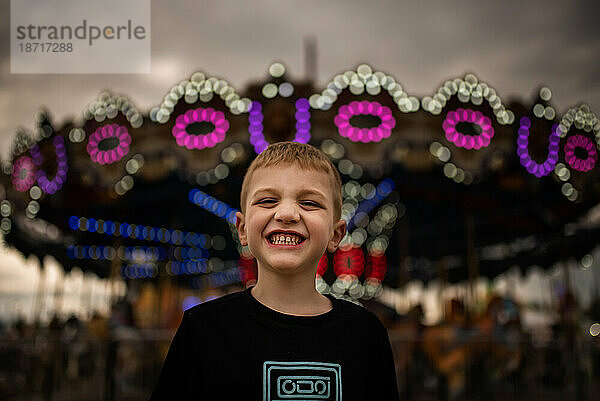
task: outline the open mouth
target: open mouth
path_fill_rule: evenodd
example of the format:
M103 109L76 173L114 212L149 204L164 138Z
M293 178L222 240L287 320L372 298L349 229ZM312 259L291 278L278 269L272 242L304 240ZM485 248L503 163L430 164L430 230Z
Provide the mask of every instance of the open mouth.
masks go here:
M286 245L295 246L300 244L306 239L298 234L290 233L280 233L276 232L271 234L267 238L268 242L273 245Z

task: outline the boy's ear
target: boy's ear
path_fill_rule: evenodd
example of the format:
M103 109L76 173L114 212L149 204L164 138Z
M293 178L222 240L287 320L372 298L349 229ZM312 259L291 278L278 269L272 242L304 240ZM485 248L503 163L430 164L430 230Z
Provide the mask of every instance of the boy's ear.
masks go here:
M328 252L333 253L338 248L339 244L344 237L346 232L346 224L345 220L340 220L334 225L333 234L328 244L327 248Z
M246 246L248 245L246 228L245 223L245 218L244 214L240 212L236 212L236 226L238 233L238 235L240 242L242 246Z

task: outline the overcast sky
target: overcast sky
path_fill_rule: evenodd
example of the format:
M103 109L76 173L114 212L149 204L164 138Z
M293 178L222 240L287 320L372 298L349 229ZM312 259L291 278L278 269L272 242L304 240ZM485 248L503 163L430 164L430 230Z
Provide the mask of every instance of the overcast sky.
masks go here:
M68 116L79 117L84 107L105 89L126 95L143 111L158 104L171 86L198 70L227 80L240 90L248 83L263 77L272 60L285 62L292 77L303 77L303 37L316 37L318 49L318 83L324 84L336 74L365 62L394 76L409 93L421 97L433 93L444 80L473 72L496 89L503 98L517 97L530 100L540 85L548 85L552 89L559 112L582 102L588 103L597 114L600 109L600 31L598 2L588 1L445 1L358 1L354 0L302 1L265 0L239 1L153 1L151 26L152 74L110 75L28 75L10 74L9 35L9 0L0 0L0 28L3 40L0 50L0 108L3 112L0 122L0 144L4 155L18 127L32 129L34 112L42 106L47 108L58 123Z
M41 107L48 109L58 125L68 117L80 118L83 108L105 89L128 96L143 112L158 104L172 85L198 71L227 80L240 91L248 83L263 78L269 65L276 60L284 62L292 78L304 77L303 40L307 37L316 37L318 57L317 83L323 85L336 74L365 62L394 76L409 94L421 97L434 93L443 81L472 72L497 90L504 99L517 98L530 101L541 84L552 88L554 103L560 113L583 102L588 103L595 113L600 113L600 31L598 2L588 1L412 1L305 0L301 1L266 0L236 1L153 1L151 26L152 74L110 75L22 75L10 73L9 34L10 17L9 0L0 0L0 111L0 155L5 156L18 127L34 129L34 112ZM37 268L24 264L20 267L15 252L3 250L0 254L0 278L18 292L31 293Z

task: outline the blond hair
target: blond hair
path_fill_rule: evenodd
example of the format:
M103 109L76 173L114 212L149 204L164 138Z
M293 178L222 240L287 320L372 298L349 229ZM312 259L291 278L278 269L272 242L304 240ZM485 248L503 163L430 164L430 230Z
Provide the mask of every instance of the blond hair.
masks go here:
M270 145L252 161L245 174L242 185L240 197L240 202L242 213L245 213L245 207L250 179L255 170L261 168L275 166L281 164L290 164L299 166L301 169L324 172L331 178L332 184L334 221L340 220L341 214L342 195L341 186L341 178L336 168L331 161L323 152L311 145L295 142L288 141L286 142L278 142Z

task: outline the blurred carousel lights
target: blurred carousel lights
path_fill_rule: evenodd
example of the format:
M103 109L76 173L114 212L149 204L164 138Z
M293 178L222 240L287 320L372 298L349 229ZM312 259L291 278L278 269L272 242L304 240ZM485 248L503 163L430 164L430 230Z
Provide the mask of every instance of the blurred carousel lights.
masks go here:
M126 175L123 177L118 181L116 183L114 187L114 190L117 195L121 196L133 188L134 184L134 179L130 175Z
M580 135L569 136L564 147L565 158L568 164L574 169L581 172L586 172L592 170L595 166L598 157L597 153L596 146L590 138ZM587 158L582 159L575 155L575 149L578 148L584 149L587 154Z
M442 124L447 140L453 143L458 147L477 150L483 147L487 147L491 143L491 139L494 135L494 131L490 119L479 112L469 109L464 109L460 108L456 110L448 112L446 118ZM459 132L456 127L458 123L471 123L479 127L482 132L478 135L469 135Z
M36 142L24 132L18 131L12 144L11 145L11 153L14 157L30 149ZM8 164L8 168L10 168L10 164ZM10 170L9 172L6 174L10 174Z
M13 186L17 191L22 192L28 191L32 187L35 182L36 178L36 168L34 163L32 159L28 156L24 155L17 159L13 165L12 178L12 182Z
M241 144L236 142L225 148L221 152L220 156L222 161L227 164L236 164L241 160L245 153L244 148Z
M241 280L240 274L237 268L230 268L223 271L215 272L211 273L206 276L206 281L210 287L220 287L231 284L240 282Z
M0 202L0 214L1 218L0 223L0 231L5 235L9 233L11 229L12 225L12 221L11 221L10 217L12 213L12 207L11 202L5 199Z
M133 188L134 184L134 180L132 176L138 172L144 166L145 160L142 154L136 154L126 162L125 166L125 170L127 174L115 183L114 188L115 193L120 196L124 195L126 193Z
M144 240L149 241L155 241L177 245L184 245L208 249L210 246L210 235L167 228L160 228L148 226L132 224L124 222L114 222L110 220L106 220L83 217L71 216L68 221L69 226L72 230L76 230L92 232L120 237Z
M389 179L383 179L372 192L372 196L367 196L354 210L350 212L350 208L344 206L348 204L346 202L342 206L342 218L347 219L347 230L349 231L356 225L359 220L363 219L366 216L393 191L395 184L393 180Z
M387 90L388 94L392 97L397 105L399 110L405 113L414 112L419 109L419 102L417 98L413 96L409 96L403 89L401 85L391 76L379 71L373 72L371 66L364 64L360 64L355 71L347 71L342 74L336 75L333 80L329 82L321 94L314 94L309 97L310 106L314 109L327 110L337 101L338 96L343 90L347 89L353 94L358 96L366 93L370 95L378 95L382 89Z
M132 175L137 173L143 166L145 162L143 155L139 154L135 154L132 158L128 160L125 166L125 170L128 174Z
M261 92L264 97L268 99L271 99L277 96L278 94L284 98L289 97L293 94L294 90L293 84L289 82L283 82L279 84L272 82L270 82L265 84L262 88ZM272 77L277 79L282 78L286 71L285 66L281 63L277 62L272 64L269 68L269 75Z
M195 183L201 186L205 186L209 184L214 184L228 177L230 172L229 166L225 163L219 163L214 169L210 169L207 171L201 171L196 174L195 179Z
M321 144L321 150L332 159L341 159L345 153L345 149L342 144L340 144L330 139L325 139Z
M62 136L56 136L53 140L56 155L57 165L57 171L55 177L51 180L49 180L45 172L40 169L43 159L39 146L36 144L31 149L31 153L34 163L38 169L36 173L37 181L40 187L45 193L52 194L56 193L57 191L61 189L66 179L68 168L66 152L64 144L64 140Z
M536 103L533 108L533 114L538 118L544 118L551 121L556 117L556 112L554 108L550 106L546 106L541 103ZM539 91L539 98L544 102L548 102L551 100L552 94L551 90L547 87L542 87Z
M129 146L131 143L131 137L126 127L116 124L110 124L99 127L92 135L90 135L86 149L92 161L102 165L115 163L123 158L129 151ZM111 140L115 143L110 144ZM109 149L106 147L112 145ZM105 147L106 150L100 149Z
M340 295L348 291L353 298L360 298L362 295L362 286L358 280L364 271L365 263L363 251L360 246L348 244L340 247L335 253L333 259L333 264L334 272L337 278L331 287L331 292Z
M472 184L474 179L472 173L461 168L450 162L451 156L451 152L449 148L434 140L429 147L429 152L443 164L443 171L445 176L457 183L468 185Z
M422 99L422 107L434 115L439 115L450 99L455 96L463 103L470 103L476 106L482 105L485 100L492 109L498 123L504 125L513 124L515 116L513 112L506 109L496 91L485 83L479 81L475 75L467 74L464 79L458 78L446 81L433 96L427 96ZM492 120L488 117L475 110L459 108L455 111L450 111L443 123L443 128L447 139L459 147L463 147L467 149L479 149L489 145L494 134ZM437 142L433 142L430 146L430 153L442 162L444 175L457 183L468 185L472 184L474 179L472 174L450 162L451 154L449 149ZM456 125L461 122L477 125L481 130L480 135L466 135L457 131Z
M28 218L35 218L40 209L40 203L34 200L30 200L32 201L29 201L25 211Z
M562 118L557 128L557 132L561 138L565 138L573 128L581 132L568 138L564 148L565 156L565 160L570 167L584 173L593 169L597 160L597 152L600 147L600 123L596 115L590 110L588 105L584 104L576 108L572 108L567 111ZM562 163L557 163L554 172L558 179L564 182L562 186L561 191L566 198L572 201L576 201L579 197L579 191L569 181L572 175L568 167ZM576 148L581 148L587 155L586 159L579 158L575 153ZM593 134L593 139L584 134L580 133Z
M253 101L249 113L249 124L250 142L253 146L256 153L260 154L269 144L266 139L263 132L263 120L262 107L261 103L257 101ZM296 133L293 141L301 143L308 143L311 137L310 132L311 125L310 120L309 104L306 98L300 98L295 103L296 111L295 115L296 119Z
M215 198L197 189L192 189L189 193L188 197L191 202L199 206L213 214L224 219L231 224L235 224L235 214L238 210Z
M334 119L334 123L338 127L338 131L341 136L349 139L354 142L379 142L383 139L388 138L391 134L391 130L395 127L396 123L389 108L377 102L361 101L363 102L354 101L349 104L341 106L337 114ZM350 123L350 119L358 115L369 115L377 118L381 121L378 126L370 128L359 128L354 126Z
M364 256L362 258L362 267L359 274L339 270L334 272L339 276L330 288L317 276L317 285L325 291L329 291L340 296L346 293L353 299L363 298L367 299L379 296L382 290L382 282L385 277L387 262L385 256L385 252L389 244L389 238L386 234L382 234L382 230L392 230L398 218L404 217L405 207L401 204L388 203L381 207L369 222L368 214L361 211L356 212L352 221L357 221L356 224L367 228L360 227L345 236L341 242L340 248L334 256L334 268L336 258L345 257L347 267L351 269L356 259L348 263L348 255L343 253L351 249L358 249L362 253L361 246L366 243L368 255L365 269ZM364 184L362 194L363 196L374 190L372 184ZM364 269L365 273L364 283L358 282L358 278ZM343 205L342 213L347 213L348 202ZM367 199L373 199L376 195L367 195ZM343 256L336 256L338 252ZM357 251L353 251L356 255L357 257Z
M364 293L363 298L367 299L377 297L382 293L382 283L387 270L387 260L384 252L369 250L365 272Z
M170 90L159 107L152 108L149 114L152 121L163 124L168 122L176 104L183 97L187 104L192 104L200 101L206 103L212 100L215 94L221 98L229 109L231 113L237 115L248 112L251 101L247 98L241 98L227 82L213 77L208 78L201 72L196 72L191 76L189 80L185 80L174 86Z
M5 217L10 217L12 213L12 206L10 201L5 199L0 202L0 216Z
M485 83L479 81L477 77L473 74L467 74L464 79L460 78L446 81L437 91L435 95L424 97L421 102L423 109L435 115L439 115L452 96L456 96L462 103L471 103L476 106L483 104L484 100L488 102L489 106L492 108L498 122L503 125L513 124L514 120L514 113L506 109L496 91Z
M169 275L190 275L204 273L208 272L208 264L206 259L200 259L193 261L182 261L184 262L171 261L167 262L165 266L166 273Z
M101 93L96 101L92 102L84 112L84 117L88 120L94 118L97 122L101 122L108 118L109 119L116 118L120 111L126 118L133 128L138 128L142 126L143 120L142 114L140 113L129 99L123 96L114 96L108 92ZM69 135L71 142L82 142L86 134L73 133L73 136Z
M69 140L73 143L80 143L84 141L86 136L84 130L80 128L74 128L69 131Z
M579 262L582 269L588 269L593 265L594 259L592 255L590 254L586 254L581 258L580 262Z
M310 132L311 127L310 120L310 112L309 110L310 106L308 100L304 98L299 98L295 103L296 111L295 115L296 119L296 133L294 141L301 143L308 143L311 137Z
M316 289L322 294L329 293L330 288L326 281L323 278L328 268L328 260L327 253L324 253L318 262L316 275L315 282Z
M39 139L42 139L50 137L54 132L53 128L50 124L46 123L42 123L42 124L37 130L37 134Z
M252 255L247 247L243 247L240 251L240 257L238 261L237 265L239 272L241 281L244 287L247 288L256 284L258 276L257 265L256 259Z
M196 109L187 111L176 118L176 122L172 130L172 134L176 139L177 144L188 149L201 149L213 147L224 140L230 125L222 112L211 108L198 108ZM197 123L207 123L211 124L213 128L211 132L204 134L196 135L192 135L187 132L187 128L191 125Z
M286 69L284 65L280 62L276 62L270 65L268 70L270 75L274 78L278 78L282 77L285 73Z
M338 169L341 174L347 175L354 179L358 179L362 177L363 173L363 168L358 164L354 163L348 159L343 159L338 162Z
M152 263L145 263L143 264L135 264L123 265L121 268L121 273L123 278L130 279L136 279L153 278L158 275L158 269L156 265Z
M129 261L136 263L145 262L154 262L168 260L175 261L194 261L206 258L210 255L207 250L203 248L189 247L182 247L180 246L168 248L150 246L121 246L116 249L111 246L81 245L71 245L67 247L67 256L72 259L112 260L116 258L120 260Z
M521 165L531 174L539 178L547 175L554 170L558 159L559 144L560 138L557 131L558 125L552 125L548 148L548 157L544 162L539 164L532 160L528 151L531 120L527 117L522 117L520 120L520 126L518 130L517 149L517 154L519 157Z
M254 101L251 105L249 113L249 129L250 137L249 141L254 147L255 152L259 154L269 145L265 138L263 132L263 121L262 106L260 102Z

